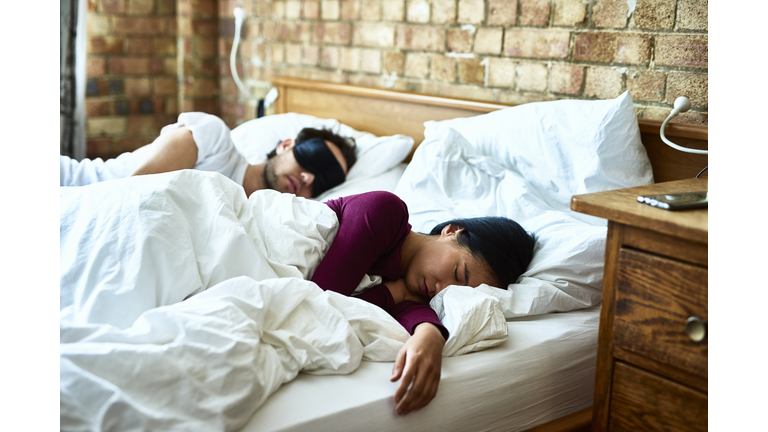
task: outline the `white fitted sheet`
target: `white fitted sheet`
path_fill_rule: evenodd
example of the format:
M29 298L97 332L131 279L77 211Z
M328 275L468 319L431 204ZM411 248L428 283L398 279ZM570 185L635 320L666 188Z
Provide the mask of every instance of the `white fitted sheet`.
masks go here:
M457 357L443 359L442 375L438 394L426 408L403 417L395 416L392 398L397 384L389 382L393 362L376 363L364 361L358 370L348 375L318 376L301 373L297 378L276 391L254 415L243 430L248 432L301 431L395 431L410 430L429 431L462 430L485 431L501 430L510 431L525 430L591 406L593 398L599 316L599 306L583 310L519 318L508 320L509 339L497 347Z

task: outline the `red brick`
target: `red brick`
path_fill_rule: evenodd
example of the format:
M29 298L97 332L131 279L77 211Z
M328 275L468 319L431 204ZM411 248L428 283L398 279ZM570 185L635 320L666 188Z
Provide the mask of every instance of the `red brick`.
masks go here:
M288 26L288 39L293 42L310 42L313 34L312 24L308 23L297 23ZM348 29L348 25L344 28ZM349 36L345 36L348 38Z
M472 38L472 34L471 30L454 28L447 30L447 46L449 51L460 53L466 53L471 51Z
M109 99L99 98L87 98L85 101L85 113L87 117L96 117L107 116L111 115L111 102Z
M364 72L374 73L377 74L381 72L381 51L377 50L365 49L360 51L360 70Z
M320 66L335 69L339 66L339 48L335 47L322 47L320 55Z
M105 160L115 156L111 155L109 152L110 147L112 143L112 138L88 138L86 141L86 157L92 159L101 158Z
M550 5L550 0L519 0L521 13L520 18L520 25L527 26L545 26L549 23Z
M102 9L104 13L111 14L120 14L125 13L126 9L126 0L101 0L102 4Z
M90 38L98 35L102 35L106 36L111 34L112 30L111 18L92 14L88 14L87 21L87 32Z
M298 0L286 0L286 18L291 19L296 19L300 18L302 13L301 2Z
M138 18L130 17L116 17L114 20L114 25L113 30L115 34L138 35L158 35L166 33L167 21L165 18L152 18L142 17Z
M394 73L400 77L403 73L404 67L405 57L403 53L395 52L384 52L384 58L383 67L385 72L390 73Z
M432 22L438 24L448 24L456 22L456 4L455 0L432 0Z
M666 79L666 75L662 72L646 71L631 71L627 73L626 83L627 89L630 93L634 101L642 100L645 101L659 102L663 99Z
M272 5L272 9L271 14L274 18L284 18L285 16L285 3L282 1L273 1L271 5Z
M325 20L338 20L340 16L340 9L339 0L321 0L321 18Z
M168 95L177 94L178 89L177 86L177 78L153 78L153 94L158 95Z
M360 15L360 11L358 5L358 0L341 0L341 19L347 21L357 21ZM305 8L306 6L306 0L305 2Z
M255 16L259 18L269 18L271 14L271 1L267 0L254 0L255 8ZM307 2L312 1L317 1L315 0L307 0Z
M200 36L219 37L219 25L218 20L214 19L204 19L202 18L198 19L196 18L192 20L192 31L195 36Z
M94 77L101 76L105 74L105 59L101 58L86 58L86 77Z
M658 65L696 67L708 67L708 35L656 35L654 62Z
M379 74L381 70L381 51L369 49L361 50L361 71L366 72Z
M192 17L209 19L218 18L218 13L219 5L217 0L192 0ZM233 11L234 7L226 7L223 0L221 4L227 12L226 15L222 14L222 18L227 17L233 18L234 16ZM248 14L248 8L247 4L243 4L240 6L246 9L246 17ZM237 3L232 3L233 5Z
M348 44L350 41L350 25L347 23L319 23L315 25L315 40L319 42L333 44Z
M93 118L86 118L86 133L88 137L109 136L117 136L125 134L127 127L127 120L123 117L97 117Z
M319 0L305 0L303 7L302 14L302 18L310 20L315 20L319 18L319 14L320 6Z
M617 98L622 92L622 74L617 69L602 67L589 67L587 70L584 94L587 97L596 97L602 99Z
M597 28L625 28L627 23L629 8L626 0L596 0L592 13L592 20Z
M381 0L361 0L361 9L360 16L361 20L366 21L380 21L382 12L381 4Z
M708 30L708 0L680 0L678 6L680 20L679 21L679 29L684 30Z
M511 29L506 31L505 36L505 54L509 56L536 58L565 58L568 54L570 38L570 32L566 30L552 29Z
M634 26L636 28L657 30L670 29L674 26L676 3L668 0L637 0L636 8L633 14Z
M315 46L305 46L303 50L303 54L302 63L306 65L317 65L319 61L319 47Z
M176 0L157 0L157 15L175 15L176 11Z
M497 25L508 26L516 24L517 14L517 0L489 0L488 7L488 25Z
M158 128L155 116L147 115L142 116L129 116L127 119L127 129L129 134L136 136L142 136L151 137L159 135L159 128Z
M395 29L392 25L375 23L355 23L353 33L354 34L353 41L353 45L380 47L390 47L394 46L395 34Z
M157 38L153 40L153 53L158 55L171 56L176 56L176 39L172 38Z
M152 54L153 50L153 39L149 38L128 38L127 41L128 50L128 54L137 55L147 55Z
M154 0L128 0L127 11L129 15L151 15L154 11Z
M650 47L651 43L650 36L637 33L611 32L588 32L577 35L574 42L573 59L609 63L638 64L647 64L650 60Z
M406 15L407 21L411 22L424 23L428 22L430 18L430 4L428 0L409 0L407 3L407 8Z
M382 0L381 6L382 8L382 19L385 21L394 21L399 22L404 20L404 0Z
M458 22L463 23L479 24L483 22L485 17L485 9L484 0L458 0Z
M456 59L452 57L441 55L434 55L432 61L432 78L437 80L451 82L455 81L456 75Z
M553 25L558 26L574 26L583 23L585 20L587 12L587 3L581 0L555 0L555 7Z
M126 95L137 96L145 96L151 94L150 87L150 78L125 78L125 91Z
M413 50L436 51L443 52L445 49L445 30L439 27L423 26L399 26L397 33L397 48L404 50Z
M556 63L552 65L550 75L550 91L554 93L561 93L573 95L576 95L580 93L584 77L584 67L563 63Z
M341 48L341 69L347 71L358 71L360 67L360 49L356 48Z
M503 30L500 28L484 28L482 27L477 30L475 37L474 50L475 53L490 54L501 54Z
M459 68L459 78L461 82L478 85L483 85L485 77L485 67L478 58L458 58Z
M124 38L114 37L93 37L88 39L87 44L87 54L109 54L118 55L124 53Z
M518 65L517 72L517 85L518 89L522 90L544 92L547 87L548 75L547 64L523 62Z
M430 57L428 54L414 53L406 54L404 75L409 77L420 78L426 78L429 74L429 69Z
M708 75L704 74L699 74L679 72L670 72L667 80L666 101L669 105L674 105L674 101L681 96L685 96L690 100L691 104L694 109L708 109Z
M203 78L189 77L184 78L184 92L185 96L191 96L197 98L204 98L217 96L218 90L218 84L216 80Z
M516 62L509 59L497 58L488 58L488 81L487 85L491 87L514 87L516 76Z

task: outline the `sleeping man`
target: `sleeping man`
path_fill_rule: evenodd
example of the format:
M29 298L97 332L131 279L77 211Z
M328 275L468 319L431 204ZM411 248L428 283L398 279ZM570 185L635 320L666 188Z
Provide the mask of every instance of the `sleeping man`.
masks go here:
M159 136L153 143L106 161L100 159L76 161L66 156L60 156L60 186L79 186L136 175L153 174L185 169L192 169L219 172L242 186L247 196L257 190L270 189L306 198L316 197L328 190L344 182L347 173L356 160L354 140L337 135L328 130L305 128L295 138L281 141L263 163L252 165L237 151L230 136L230 130L220 118L209 114L194 112L180 114L177 123L164 127Z

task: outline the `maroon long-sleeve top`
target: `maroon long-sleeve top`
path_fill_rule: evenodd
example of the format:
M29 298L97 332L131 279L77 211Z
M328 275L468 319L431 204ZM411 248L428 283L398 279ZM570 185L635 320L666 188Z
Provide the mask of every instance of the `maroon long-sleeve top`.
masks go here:
M313 275L312 280L325 290L330 290L349 296L353 293L365 274L381 276L385 281L400 279L403 275L401 265L401 253L404 242L412 227L408 222L408 212L406 204L391 192L375 191L336 199L325 202L337 215L339 222L339 229L327 253ZM382 284L365 291L357 297L380 307L390 313L411 335L418 324L428 322L437 326L447 340L448 332L430 306L410 301L405 301L395 304L389 289Z

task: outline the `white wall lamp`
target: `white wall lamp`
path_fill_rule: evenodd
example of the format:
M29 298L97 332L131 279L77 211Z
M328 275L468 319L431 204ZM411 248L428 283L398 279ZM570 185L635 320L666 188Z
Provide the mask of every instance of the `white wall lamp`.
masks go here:
M661 125L660 132L661 139L668 145L673 148L680 151L697 154L708 154L708 150L702 150L683 147L673 143L667 139L664 133L664 129L669 121L680 113L689 111L691 107L691 103L687 97L681 96L676 99L674 103L674 107L668 116Z

